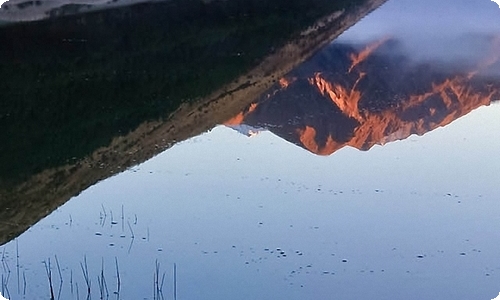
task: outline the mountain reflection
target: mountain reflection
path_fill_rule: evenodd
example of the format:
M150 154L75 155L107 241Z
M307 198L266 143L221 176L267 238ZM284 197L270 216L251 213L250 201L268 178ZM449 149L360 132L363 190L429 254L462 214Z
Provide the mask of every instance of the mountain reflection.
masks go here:
M458 39L461 44L480 43L485 46L484 53L471 53L467 60L413 59L403 42L395 38L385 38L366 44L335 43L283 78L265 95L224 124L245 133L267 130L315 154L328 155L347 145L362 150L368 150L374 145L404 139L413 134L420 135L449 123L479 107L500 99L500 36L476 36L464 35Z
M10 25L0 28L0 88L2 95L0 102L0 237L0 245L17 236L71 198L94 184L151 158L178 142L200 134L222 123L269 89L278 78L282 77L363 17L387 0L329 1L280 0L276 1L244 0L222 1L171 0L166 2L150 3L31 23Z

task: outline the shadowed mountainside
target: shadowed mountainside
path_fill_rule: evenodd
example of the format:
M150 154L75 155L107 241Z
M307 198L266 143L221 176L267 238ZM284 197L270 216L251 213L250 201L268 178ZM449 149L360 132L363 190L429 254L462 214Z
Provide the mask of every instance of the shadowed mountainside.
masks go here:
M407 138L414 133L420 135L447 124L479 107L500 99L500 36L462 36L461 40L464 44L480 42L484 47L483 53L475 53L471 61L447 62L436 60L413 61L397 39L385 38L366 45L351 45L336 43L324 50L309 61L283 78L265 95L234 117L224 123L235 128L242 124L258 130L266 129L287 140L316 154L329 155L346 145L362 150L368 150L374 145Z
M216 1L206 4L199 1L184 0L158 4L143 4L132 7L9 27L0 29L0 40L9 41L0 45L0 87L3 91L0 142L0 244L7 242L89 186L146 160L168 148L176 142L199 134L226 120L256 99L280 78L386 0L352 1L270 1L258 0Z
M198 0L180 0L161 3L149 3L77 16L0 28L0 88L2 92L0 118L0 183L26 179L43 170L75 161L110 143L113 137L126 134L148 120L165 119L183 103L195 102L247 72L290 39L296 38L300 31L331 11L355 7L352 1L275 1L253 0L215 1L207 5ZM337 26L343 26L338 19Z

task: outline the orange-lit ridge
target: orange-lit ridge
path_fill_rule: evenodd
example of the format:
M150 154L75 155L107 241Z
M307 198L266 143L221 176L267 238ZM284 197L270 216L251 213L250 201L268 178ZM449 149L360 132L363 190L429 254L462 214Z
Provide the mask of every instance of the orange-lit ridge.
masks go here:
M362 78L365 75L362 72L359 77L355 83L352 88L346 88L339 84L332 83L322 78L321 73L316 73L314 77L309 79L309 84L316 86L322 95L328 97L337 105L344 114L357 120L361 121L362 119L359 112L358 105L359 101L361 98L361 91L356 90L357 84Z
M318 72L306 80L315 89L325 98L330 100L346 116L354 120L358 123L348 141L342 143L335 141L331 134L319 142L316 129L308 125L295 129L300 145L311 152L320 155L329 155L347 145L363 150L367 150L376 144L383 144L392 141L406 138L413 134L421 135L436 128L443 126L481 106L490 104L493 98L500 96L500 90L490 85L489 89L474 87L473 78L483 70L498 62L500 58L500 37L496 37L494 41L490 56L478 63L477 68L467 73L455 75L431 84L427 91L419 93L405 93L407 96L396 104L382 110L372 111L368 109L361 110L358 105L363 96L358 83L368 75L361 70L361 63L367 60L388 38L384 38L369 45L358 53L353 53L349 55L351 62L349 69L350 76L354 76L355 80L351 80L351 84L334 82L328 79L326 74ZM239 114L225 124L240 124L244 122L245 116L253 112L257 106L254 102L246 111ZM280 90L286 89L298 79L291 80L283 78L279 82ZM402 117L410 114L415 117L411 119ZM439 110L435 106L435 101L439 102ZM269 95L274 95L277 91Z
M391 141L407 138L412 134L421 135L436 128L443 126L481 106L490 104L494 95L498 95L500 90L492 88L487 93L476 91L469 82L479 71L497 62L500 58L500 40L497 36L493 45L492 55L479 64L477 71L470 72L467 76L459 75L439 83L433 83L430 90L424 93L412 95L398 106L378 112L372 112L368 110L360 112L358 104L362 94L357 88L358 83L366 74L358 70L359 76L351 88L344 87L339 84L329 82L318 73L309 80L324 96L328 96L340 109L344 114L357 120L360 124L355 130L353 136L348 142L341 146L331 142L331 135L323 147L318 146L313 132L309 128L297 130L302 145L311 152L322 155L329 155L345 145L349 145L358 149L366 150L377 144L384 144ZM436 109L432 107L428 109L427 113L416 121L406 121L401 118L405 111L420 105L432 97L439 97L446 106L447 115L438 122L433 122L424 119L436 113ZM388 39L385 38L379 42L370 45L358 54L351 54L352 63L350 71L362 61L367 59L371 53Z
M389 37L385 37L383 38L370 44L361 51L358 53L351 53L350 58L352 63L348 71L349 73L358 65L364 61L376 50L382 45L390 39Z
M226 121L223 125L230 126L238 125L242 124L245 118L245 116L251 113L256 109L258 104L256 103L252 103L245 111L241 112L232 118Z
M298 129L297 132L299 135L299 139L303 146L308 150L313 153L320 155L329 155L335 151L343 147L343 144L335 142L331 136L328 136L326 143L322 146L318 145L315 139L316 137L316 130L310 126L306 126L305 129Z
M279 81L279 84L282 89L284 89L288 87L288 86L294 82L295 82L296 78L295 77L289 78L282 77Z

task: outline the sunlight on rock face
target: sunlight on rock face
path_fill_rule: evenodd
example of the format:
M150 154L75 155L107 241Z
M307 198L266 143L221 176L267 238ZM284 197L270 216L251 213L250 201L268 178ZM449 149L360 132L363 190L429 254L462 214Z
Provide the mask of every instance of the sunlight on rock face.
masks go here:
M499 13L488 0L420 0L389 1L303 63L301 51L324 41L301 38L288 44L286 50L269 50L276 59L266 60L253 72L239 71L240 58L254 61L253 44L259 45L255 53L267 53L267 31L281 37L286 26L278 26L283 9L263 19L252 16L260 4L303 3L282 22L293 25L314 1L330 4L334 0L169 0L163 5L141 5L115 13L120 21L107 17L111 10L94 13L98 27L89 26L92 14L75 17L81 32L49 25L46 36L35 29L31 35L5 34L11 26L0 27L0 219L0 299L28 299L108 299L125 295L131 299L176 299L177 291L183 299L285 299L290 300L313 299L395 299L500 299L498 245L500 234L499 209L500 127L500 39L500 28L492 11ZM144 0L10 0L0 8L0 15L44 9L51 3L127 3ZM212 1L214 5L249 2L248 14L236 7L223 23L219 18L225 10L199 3ZM226 82L232 82L198 103L205 81ZM16 170L20 188L6 180L8 200L2 192L3 177L9 179ZM200 18L192 16L189 3L200 10ZM239 79L225 78L218 74L234 72ZM155 121L155 110L163 110L164 119ZM486 19L480 26L468 20ZM31 98L42 101L25 107ZM128 19L137 12L142 18ZM184 81L186 87L173 92ZM313 30L330 30L321 26Z

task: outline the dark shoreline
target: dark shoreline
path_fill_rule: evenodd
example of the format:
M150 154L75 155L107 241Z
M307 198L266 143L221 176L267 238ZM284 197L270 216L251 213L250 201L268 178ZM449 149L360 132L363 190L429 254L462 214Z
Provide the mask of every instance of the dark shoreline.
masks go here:
M194 103L249 70L299 32L330 11L325 9L329 0L313 0L305 7L303 0L275 1L254 0L214 1L207 5L198 0L172 0L164 3L143 3L128 7L23 24L0 29L0 89L2 93L0 120L0 181L10 184L24 180L41 171L81 159L100 147L108 145L114 136L127 134L145 121L165 119L183 103ZM335 1L332 9L348 9L354 1Z
M201 43L206 52L192 52L193 61L187 61L192 68L178 80L182 85L168 85L172 70L185 70L184 61L172 60L167 62L182 65L176 69L166 69L154 50L143 52L140 33L136 44L129 39L122 40L128 51L110 62L106 56L93 56L92 45L101 45L96 39L83 45L62 43L64 36L54 35L52 46L66 46L60 56L69 61L78 74L54 71L58 79L40 77L41 73L33 72L30 67L54 66L53 60L44 61L45 57L29 57L29 53L10 53L16 60L0 61L0 65L12 64L9 70L32 71L12 78L8 71L2 76L15 84L26 78L39 85L30 90L10 89L11 95L19 97L15 102L2 100L1 104L13 109L14 114L0 120L5 129L0 136L2 140L19 141L27 144L0 144L1 179L0 200L1 225L0 244L10 241L56 208L91 185L152 157L179 141L201 133L229 119L283 76L364 16L382 4L385 0L372 0L360 5L338 10L324 18L315 18L295 30L297 21L293 14L282 21L291 26L269 26L280 20L271 16L281 15L279 9L258 24L249 21L245 13L237 19L228 18L225 24L216 23L211 36L201 35L207 39L200 39L199 31L208 29L180 28L181 32L189 32L188 48ZM198 59L212 56L214 46L225 45L223 54L208 62ZM92 67L80 66L90 57L94 59ZM78 18L77 28L88 28ZM118 75L113 74L117 67L123 67ZM243 25L235 28L234 21L240 21ZM130 57L144 59L139 64ZM80 50L86 57L74 56ZM65 63L56 65L64 71ZM26 67L15 69L27 61ZM46 26L50 30L53 26L49 21ZM161 35L155 41L161 41L165 37ZM101 25L107 23L97 17ZM148 32L141 28L136 33ZM2 52L9 47L0 46ZM131 66L135 72L127 73ZM285 27L289 34L282 34ZM89 34L96 31L80 31ZM186 46L181 42L174 45ZM39 83L40 79L50 81Z

